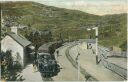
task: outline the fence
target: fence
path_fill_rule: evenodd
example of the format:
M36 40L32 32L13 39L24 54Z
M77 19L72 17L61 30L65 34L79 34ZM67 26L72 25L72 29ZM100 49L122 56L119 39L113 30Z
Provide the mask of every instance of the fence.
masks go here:
M99 51L100 59L104 67L116 73L121 76L125 79L127 79L127 69L121 67L113 63L107 61L107 57L108 59L107 55L110 54L104 50L100 48ZM115 52L114 55L117 55ZM126 55L125 54L125 56L126 56Z
M118 52L110 51L110 55L108 56L115 57L122 57L126 58L127 56L127 52Z
M102 63L104 66L105 67L110 70L116 73L126 79L127 79L127 69L125 69L113 63L108 62L108 61L104 59L103 58Z
M117 56L118 55L122 57L127 57L127 56L126 52L117 53L115 52L110 51L110 49L105 47L99 46L98 49L99 53L99 57L101 61L101 62L105 68L106 68L116 73L125 79L127 79L127 69L121 67L113 63L107 61L107 58L110 56L115 56L116 55ZM97 79L93 77L89 74L87 73L85 69L83 69L80 65L80 72L84 75L87 80L89 80L96 81ZM69 50L71 47L69 47L66 51L66 55L69 60L76 69L78 67L77 64L72 58L69 54ZM79 41L78 41L74 44L73 42L72 46L73 44L72 48L74 46L78 43L80 42L84 42L86 40L81 41L83 40ZM95 53L95 49L92 49L94 53Z

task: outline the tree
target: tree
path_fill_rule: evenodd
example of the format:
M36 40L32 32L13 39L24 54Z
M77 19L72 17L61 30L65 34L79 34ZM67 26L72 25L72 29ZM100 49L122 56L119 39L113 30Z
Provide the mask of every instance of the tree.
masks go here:
M124 41L123 44L120 45L120 48L123 50L121 51L126 51L127 49L127 41Z
M28 39L32 42L35 47L36 52L37 51L39 47L43 44L47 42L50 42L52 40L52 36L51 32L46 30L42 31L39 31L35 30L37 31L32 31L30 34Z
M11 51L5 51L7 52L2 52L0 53L1 61L1 78L2 80L11 81L23 81L24 80L20 74L18 74L16 73L21 71L21 67L17 67L21 65L13 65L13 58L11 54Z

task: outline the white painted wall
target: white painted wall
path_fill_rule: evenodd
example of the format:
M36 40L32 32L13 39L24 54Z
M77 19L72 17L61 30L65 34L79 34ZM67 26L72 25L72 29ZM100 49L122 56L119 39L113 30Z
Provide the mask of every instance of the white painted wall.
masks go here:
M18 61L22 64L21 65L25 66L24 65L23 61L24 59L24 52L23 47L19 44L13 39L9 36L7 35L1 42L1 50L5 52L8 50L11 50L12 51L12 55L15 61L16 59L17 54L18 52L21 57L21 60Z

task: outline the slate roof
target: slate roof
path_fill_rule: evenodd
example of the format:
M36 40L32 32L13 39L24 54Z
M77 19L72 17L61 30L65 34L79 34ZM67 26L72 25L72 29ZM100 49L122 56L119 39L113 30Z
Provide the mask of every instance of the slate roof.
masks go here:
M29 41L24 37L20 35L10 32L11 33L7 33L7 35L8 35L12 38L18 43L22 46L25 47L31 44L31 42Z

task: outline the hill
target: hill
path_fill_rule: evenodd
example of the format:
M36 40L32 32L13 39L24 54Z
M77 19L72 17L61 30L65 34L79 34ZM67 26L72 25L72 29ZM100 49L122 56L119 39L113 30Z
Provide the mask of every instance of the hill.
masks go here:
M53 40L59 40L60 32L63 38L63 39L67 39L74 40L87 38L91 35L93 39L95 34L95 32L93 31L89 31L89 33L86 29L89 26L96 25L97 23L100 24L99 27L99 42L100 44L108 47L113 46L121 47L124 50L126 50L126 44L127 36L126 38L127 20L127 14L119 14L111 15L99 16L91 14L86 13L81 11L76 10L72 10L61 8L54 7L52 6L48 6L38 3L26 1L22 1L18 2L3 2L1 6L2 8L4 23L4 27L8 27L7 28L15 24L16 25L28 26L27 27L26 29L20 29L19 32L25 36L27 36L34 30L40 30L38 31L46 30L50 30L52 33ZM85 27L85 29L81 28L81 27Z

